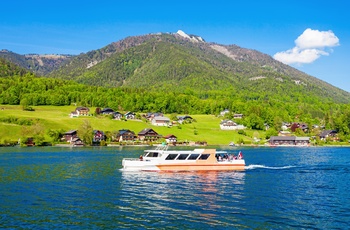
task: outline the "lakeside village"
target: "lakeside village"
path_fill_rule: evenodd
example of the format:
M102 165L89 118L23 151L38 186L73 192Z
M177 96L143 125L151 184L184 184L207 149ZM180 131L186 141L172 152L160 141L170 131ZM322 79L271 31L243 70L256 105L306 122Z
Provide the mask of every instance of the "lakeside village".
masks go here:
M177 146L206 146L208 142L204 141L191 142L193 141L178 141L177 137L171 133L164 136L158 133L153 128L145 128L136 134L135 131L127 129L122 129L114 133L109 138L110 146L117 145L149 145L158 144L166 142L168 145ZM264 146L310 146L310 137L301 137L293 136L291 132L293 132L298 128L306 132L308 128L307 124L295 123L283 123L281 129L278 134L278 136L271 136ZM58 146L70 146L75 147L88 145L103 146L107 145L107 136L105 132L101 130L93 130L92 134L92 142L89 144L85 143L79 136L79 130L69 130L61 135L59 144L55 144ZM176 121L172 121L161 113L148 113L141 116L154 126L165 126L170 127L175 124L183 124L195 122L195 121L190 115L180 116L176 116ZM129 112L123 114L110 108L105 108L103 109L97 108L94 114L101 115L107 115L116 120L140 120L140 117L137 117L135 113ZM224 119L220 123L220 130L243 130L247 128L243 125L237 124L234 120ZM91 116L90 109L87 107L77 107L75 111L72 112L68 115L72 118L75 118L83 116ZM337 141L337 132L333 130L323 130L319 135L319 139L322 140L330 139L333 141ZM35 146L34 138L28 138L23 144L27 146ZM232 119L238 120L243 118L243 114L234 114ZM230 111L226 109L220 112L220 116L224 117ZM227 144L234 147L236 144L232 142ZM259 139L253 138L256 143L260 141ZM243 145L243 143L238 143L238 145Z

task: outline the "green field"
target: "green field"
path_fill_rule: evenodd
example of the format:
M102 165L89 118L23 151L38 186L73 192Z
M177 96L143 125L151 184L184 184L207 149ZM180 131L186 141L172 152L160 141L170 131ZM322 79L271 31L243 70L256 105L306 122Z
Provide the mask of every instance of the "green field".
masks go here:
M125 121L113 120L108 117L100 116L96 117L92 116L73 118L69 118L69 113L75 110L75 106L37 106L33 107L35 111L23 111L21 106L15 106L1 105L0 114L0 118L10 117L23 118L38 118L41 125L45 127L45 140L50 142L51 138L47 134L48 129L57 130L61 129L66 131L79 129L84 120L88 120L93 129L105 131L117 131L121 129L129 129L133 131L137 134L144 128L152 128L158 133L164 136L170 134L177 136L178 141L204 141L211 145L227 145L232 141L236 143L241 140L248 144L252 143L252 137L264 138L264 132L245 130L247 136L239 135L236 131L220 130L219 126L221 119L212 115L190 115L197 121L190 124L186 124L178 126L168 127L162 127L154 126L144 121L130 120ZM17 141L22 135L23 126L1 122L0 125L0 144L6 140ZM90 108L90 111L95 111L95 108ZM164 115L169 117L171 115Z

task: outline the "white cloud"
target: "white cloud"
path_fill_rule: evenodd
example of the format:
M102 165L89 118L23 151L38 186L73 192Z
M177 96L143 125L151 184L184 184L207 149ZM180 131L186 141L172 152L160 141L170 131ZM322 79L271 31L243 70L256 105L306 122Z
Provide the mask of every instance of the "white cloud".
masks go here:
M279 52L274 55L275 59L282 62L286 64L307 64L313 62L323 55L325 56L329 55L329 51L325 51L325 49L329 49L332 47L339 45L339 40L337 36L331 31L325 31L313 30L308 27L295 41L296 46L293 48L286 51Z

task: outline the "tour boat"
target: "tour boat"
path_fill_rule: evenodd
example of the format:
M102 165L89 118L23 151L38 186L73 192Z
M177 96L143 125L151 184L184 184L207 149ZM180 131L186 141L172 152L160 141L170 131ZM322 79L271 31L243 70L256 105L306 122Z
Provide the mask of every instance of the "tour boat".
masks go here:
M244 170L245 166L245 161L241 152L239 152L237 156L235 156L224 151L216 151L216 149L205 149L183 150L168 150L168 146L160 146L153 150L145 150L143 155L138 158L124 158L122 161L123 170L128 171L198 171L239 170Z

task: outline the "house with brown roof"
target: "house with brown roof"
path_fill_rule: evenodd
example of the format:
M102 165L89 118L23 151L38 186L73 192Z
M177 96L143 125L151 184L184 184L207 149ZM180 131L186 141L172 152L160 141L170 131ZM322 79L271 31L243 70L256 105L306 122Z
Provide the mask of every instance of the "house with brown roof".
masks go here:
M321 140L327 140L325 139L329 138L333 140L335 140L339 139L337 137L337 131L333 130L324 130L324 132L323 130L319 136Z
M68 131L63 134L63 139L67 142L71 143L73 139L77 137L77 130L70 130Z
M164 136L164 138L168 144L175 144L177 141L177 137L175 135L171 134Z
M89 112L89 108L85 107L77 107L75 111L73 111L68 115L72 118L82 116L88 116Z
M118 134L117 132L116 140L120 142L125 141L135 141L137 137L133 131L126 129L121 129L123 130L119 130Z
M138 133L138 139L141 141L156 141L161 137L157 132L150 128L146 128L144 129Z

